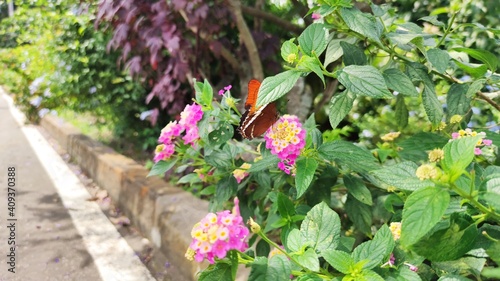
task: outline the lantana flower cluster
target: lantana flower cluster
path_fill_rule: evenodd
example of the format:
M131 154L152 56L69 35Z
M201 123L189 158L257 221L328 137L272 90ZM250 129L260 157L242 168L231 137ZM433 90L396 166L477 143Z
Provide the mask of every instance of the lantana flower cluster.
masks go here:
M468 128L464 130L460 130L457 132L453 132L452 135L452 139L458 139L463 137L480 136L482 137L478 142L475 149L474 154L477 155L481 155L482 153L480 146L491 146L492 144L492 140L486 139L483 138L487 135L483 132L478 133L474 131L473 131L469 128Z
M278 167L286 173L290 174L295 162L305 145L306 132L299 120L297 116L287 114L283 116L272 126L268 130L265 135L266 147L271 150L271 153L277 155L281 161L278 163Z
M205 258L213 265L215 257L222 259L226 256L229 250L237 250L243 253L248 247L247 239L249 235L249 230L244 224L243 219L240 214L238 198L235 198L232 213L228 210L221 211L216 214L212 213L208 213L201 221L194 225L191 234L193 239L186 253L186 258L190 260L195 260L201 263Z
M197 124L202 119L203 115L201 106L196 104L186 105L186 107L180 115L181 117L179 121L172 121L163 128L158 141L160 144L156 147L154 161L156 163L161 160L165 160L171 157L175 151L175 140L183 133L185 133L182 139L186 145L190 145L194 146L195 142L199 137Z

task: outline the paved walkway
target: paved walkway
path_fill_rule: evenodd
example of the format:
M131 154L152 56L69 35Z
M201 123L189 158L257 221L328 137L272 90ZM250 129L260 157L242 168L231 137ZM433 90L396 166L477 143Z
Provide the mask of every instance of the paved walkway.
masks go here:
M155 280L133 251L102 212L96 202L87 200L90 196L80 181L69 169L65 163L33 126L22 124L22 115L11 105L11 101L0 90L0 280L40 281L45 280L77 280L81 281L108 280L130 281L137 280Z

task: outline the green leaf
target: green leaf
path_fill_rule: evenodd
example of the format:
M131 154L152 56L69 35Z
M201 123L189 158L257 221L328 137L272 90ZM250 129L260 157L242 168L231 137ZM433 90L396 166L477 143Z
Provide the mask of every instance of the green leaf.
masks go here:
M389 89L396 91L404 95L411 96L418 96L419 94L415 86L412 82L409 77L397 68L389 68L384 71L383 74L384 79Z
M450 195L446 190L435 187L426 187L414 191L406 200L402 215L402 226L400 242L403 246L407 247L412 245L419 241L430 230L440 221L448 206L450 201Z
M466 63L453 59L454 63L460 68L472 76L472 77L477 78L484 76L488 70L488 66L484 64L479 65L475 64Z
M347 89L357 95L366 96L376 98L392 98L393 96L389 91L382 75L376 68L370 65L359 66L355 65L351 65L345 67L339 71L338 78L339 82L343 84Z
M363 265L363 268L372 269L378 265L382 264L384 260L388 258L393 249L395 245L393 237L387 225L384 225L376 234L373 240L365 242L357 246L354 250L352 254L353 259L357 263L363 260L367 262Z
M316 54L316 56L320 56L322 52L326 49L328 43L327 38L328 40L328 31L323 24L319 23L313 23L306 28L298 38L298 42L301 49L305 54L312 57Z
M486 82L486 79L477 79L479 80L474 80L469 87L466 94L467 98L471 98L475 96L477 92L481 91L481 90Z
M201 272L199 278L200 281L231 281L233 280L232 276L232 272L231 265L227 263L217 263L213 265L211 265L206 269Z
M297 229L292 229L288 234L286 241L286 248L290 250L292 252L296 252L301 250L301 249L304 245L304 240L301 232Z
M318 256L314 249L310 248L309 247L306 251L299 255L298 254L294 255L295 259L297 260L300 265L312 271L319 271L319 261Z
M289 259L285 256L281 254L277 254L273 256L272 256L269 261L269 266L268 273L265 280L273 281L280 280L284 280L290 276L292 271L291 267L291 263Z
M460 52L464 52L475 59L480 61L487 65L488 69L494 72L497 70L497 67L499 63L498 59L495 54L492 53L486 50L479 49L465 48L454 48L453 50Z
M444 153L444 159L440 161L443 169L448 175L450 179L450 182L454 182L465 172L465 168L471 163L474 157L474 149L478 141L482 137L478 136L473 137L464 137L457 139L451 141L446 144L443 149Z
M470 105L471 99L467 97L468 85L466 84L452 84L448 92L447 97L447 110L448 110L447 114L448 120L454 115L459 115L464 116L470 109Z
M324 88L325 86L325 80L322 69L321 68L319 64L319 62L316 58L310 57L304 55L300 61L298 66L299 68L304 67L307 71L307 72L311 71L315 73L322 81L323 83Z
M280 193L277 194L277 205L279 213L282 218L290 218L296 214L294 205L293 203L287 196L280 192Z
M268 104L276 100L284 95L292 89L298 79L301 75L301 72L293 70L289 70L278 74L265 78L262 83L259 89L257 103L258 107L263 105Z
M353 8L342 8L340 11L340 15L346 24L351 30L377 42L380 42L380 38L383 30L383 28L376 18L369 14L361 12L357 9Z
M392 43L403 49L409 49L409 46L405 46L413 40L417 38L419 39L423 38L421 33L410 33L392 32L388 32L386 36L391 42Z
M451 215L451 222L449 227L439 230L436 232L415 244L412 248L415 252L431 261L444 261L455 260L461 257L473 248L476 239L478 235L478 231L476 226L470 217L456 213Z
M210 107L212 102L213 96L213 90L209 82L205 79L203 84L200 82L195 83L196 97L197 102L203 106L206 107Z
M373 281L385 281L384 278L383 278L374 271L370 270L363 270L360 275L360 280Z
M269 169L271 167L277 167L277 165L280 160L274 155L269 155L260 160L253 163L252 163L251 167L247 170L250 173L252 173L261 171Z
M421 181L420 179L416 177L416 169L419 167L414 163L409 161L405 161L391 166L386 166L379 170L372 171L372 174L378 179L389 187L394 187L400 190L408 191L412 191L429 186L433 186L434 184L432 181L428 180Z
M314 158L304 157L300 157L296 163L296 170L295 183L297 191L296 198L300 198L308 189L314 177L315 172L318 166L318 162Z
M318 148L318 152L321 157L326 160L338 162L349 167L352 170L358 172L365 172L373 170L379 168L376 158L368 151L353 144L346 141L338 140L336 141L324 143Z
M355 198L364 204L371 206L373 204L372 199L372 197L370 191L363 182L362 180L357 177L352 175L346 174L343 179L344 179L344 183L347 189L349 194L350 194Z
M209 133L208 138L209 142L211 146L218 146L222 144L224 144L233 137L234 133L234 131L233 127L230 123L224 122L219 125L216 129Z
M238 184L235 178L232 174L229 174L229 175L223 178L217 183L216 187L215 196L215 200L218 202L224 202L228 201L231 197L232 195L236 194L236 189L237 191Z
M447 143L449 139L443 136L434 133L422 132L416 134L409 138L397 143L398 146L402 148L399 154L402 159L408 160L416 162L420 161L424 161L428 159L428 155L426 151L432 150L436 148L441 148Z
M323 252L323 258L334 268L340 272L344 274L348 274L350 273L350 269L354 267L355 265L354 259L347 253L346 252L332 249L328 249Z
M329 120L331 125L334 130L341 121L345 118L352 108L356 97L352 92L344 91L340 93L333 96L330 102L329 109Z
M337 213L330 209L326 203L322 202L313 207L307 214L301 225L301 231L306 241L309 242L313 249L320 252L329 248L336 248L339 242L340 232L340 219Z
M371 208L367 205L362 203L349 194L345 203L345 210L348 217L350 221L354 223L354 226L362 232L367 235L371 234L372 216Z
M424 84L424 89L422 95L423 100L424 108L429 119L433 125L437 125L441 122L443 115L443 111L442 106L437 97L435 90L435 86L428 74L428 69L424 65L417 63L408 63L407 66L407 71L410 77L414 81L420 81Z
M289 55L293 55L297 56L294 58L298 59L299 57L298 50L298 46L294 43L295 39L296 38L293 38L289 40L284 42L281 47L281 55L284 61L291 63L289 60Z
M325 57L324 66L326 67L331 63L339 59L343 54L343 50L340 45L340 42L345 42L353 44L358 40L354 37L347 37L349 38L341 39L333 39L329 42L326 50Z
M212 153L206 156L205 157L205 161L207 164L217 168L226 168L231 166L233 158L225 151L213 151Z
M427 57L430 62L439 73L444 73L448 67L449 62L450 58L449 54L445 51L440 49L434 48L433 49L429 49L427 52Z
M161 160L154 164L147 176L148 177L156 175L163 175L168 171L177 163L178 159L179 158L173 158L171 159L166 160L168 161Z
M408 125L409 115L408 109L407 109L403 95L398 95L396 99L395 112L395 116L399 130L401 130L407 126Z
M341 40L340 45L343 51L344 57L343 61L346 66L351 65L363 65L367 64L367 58L362 49L355 45L342 41Z
M387 275L386 280L393 281L422 281L421 277L417 273L410 270L409 267L404 266L400 266L397 271L392 271Z
M437 19L437 15L433 15L431 16L426 16L419 19L420 20L428 22L436 26L443 27L445 26L445 24Z

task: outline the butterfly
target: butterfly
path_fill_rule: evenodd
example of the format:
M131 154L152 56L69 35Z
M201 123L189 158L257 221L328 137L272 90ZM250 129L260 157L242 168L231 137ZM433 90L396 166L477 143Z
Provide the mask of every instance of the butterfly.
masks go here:
M274 102L258 107L256 105L259 90L261 83L257 80L253 79L248 82L248 96L245 103L245 112L242 116L238 130L243 138L252 139L261 135L278 120L279 115L278 114L276 104Z

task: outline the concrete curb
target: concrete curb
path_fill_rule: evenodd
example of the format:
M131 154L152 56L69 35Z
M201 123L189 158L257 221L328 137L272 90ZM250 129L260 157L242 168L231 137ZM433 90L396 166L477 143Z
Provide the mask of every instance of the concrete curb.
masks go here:
M122 155L110 148L82 134L78 129L56 117L48 115L41 120L41 125L68 153L80 166L98 185L107 190L109 195L113 200L146 237L150 239L170 261L172 269L179 274L175 280L181 281L196 280L196 274L204 265L186 260L184 255L191 241L190 233L192 226L206 214L208 209L208 202L199 199L177 187L171 185L157 177L146 178L148 171L133 160Z

